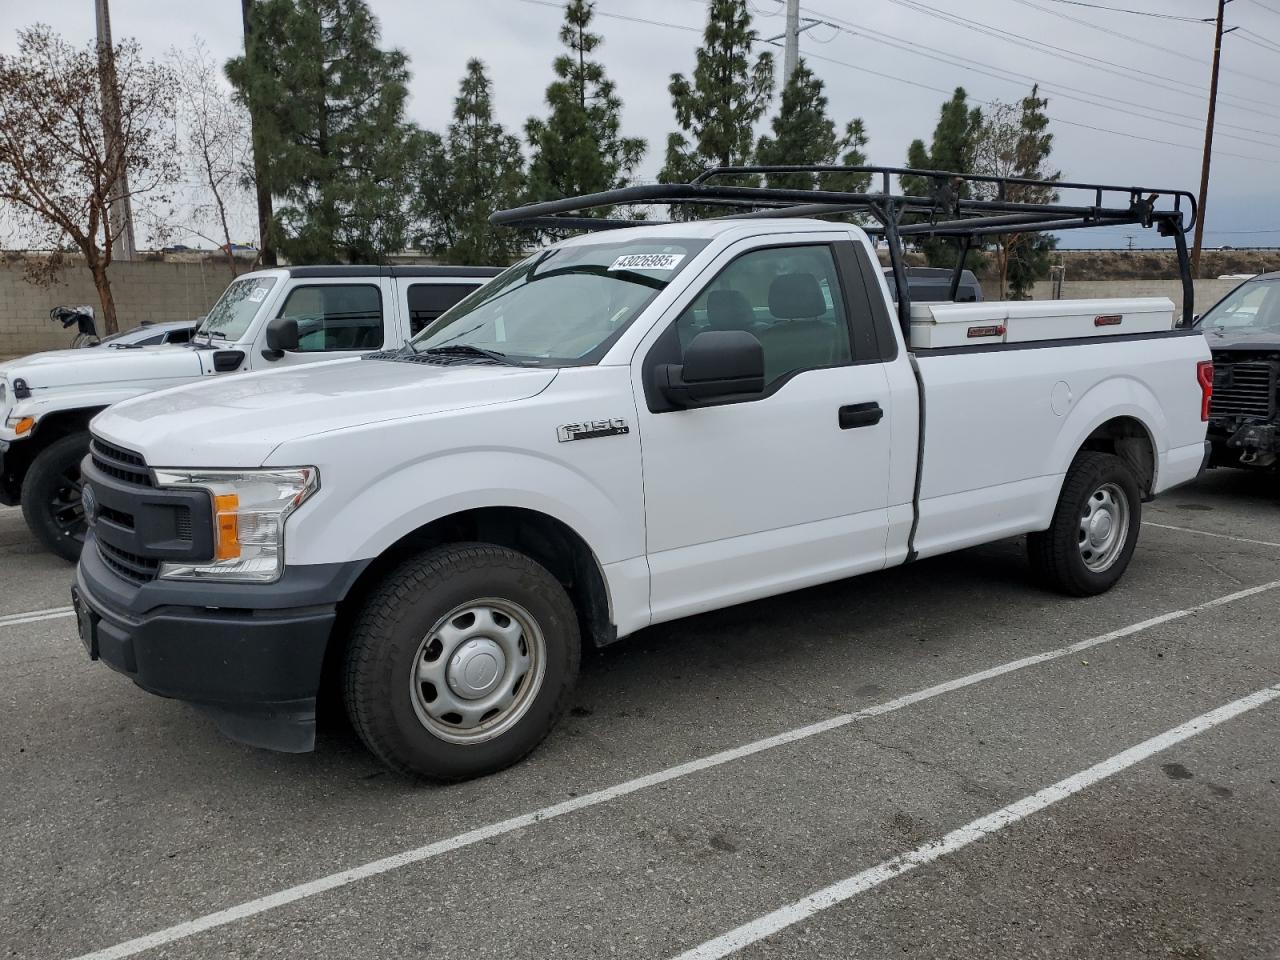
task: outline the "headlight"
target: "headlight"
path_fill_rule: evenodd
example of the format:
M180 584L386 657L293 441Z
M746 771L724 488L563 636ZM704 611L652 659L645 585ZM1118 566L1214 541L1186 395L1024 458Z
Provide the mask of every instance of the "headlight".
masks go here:
M159 577L170 579L270 582L279 578L284 568L284 533L286 518L320 487L318 471L313 467L240 471L205 470L197 471L155 470L157 486L202 487L209 491L213 508L214 557L206 562L162 562Z
M6 381L0 378L0 405L4 405L7 399L8 385Z

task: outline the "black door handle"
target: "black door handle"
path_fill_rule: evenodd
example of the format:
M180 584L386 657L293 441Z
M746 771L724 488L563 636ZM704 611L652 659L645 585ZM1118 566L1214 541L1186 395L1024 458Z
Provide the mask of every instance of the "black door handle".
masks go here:
M840 429L849 429L878 424L883 417L883 411L878 402L873 401L843 406L838 410L838 420Z

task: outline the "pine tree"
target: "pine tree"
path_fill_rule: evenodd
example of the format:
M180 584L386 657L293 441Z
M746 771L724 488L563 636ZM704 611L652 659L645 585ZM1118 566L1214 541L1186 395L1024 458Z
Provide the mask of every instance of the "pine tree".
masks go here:
M252 9L255 57L238 57L227 63L227 73L241 100L255 102L268 189L279 201L272 226L280 253L294 263L326 261L376 262L406 245L408 225L406 203L414 160L423 146L422 134L403 118L409 74L405 53L379 49L379 27L364 0L260 0Z
M524 164L519 141L492 118L491 83L480 59L469 60L446 137L428 133L421 163L415 212L422 224L421 244L435 256L457 263L507 265L519 256L523 240L519 231L492 227L487 219L494 210L518 205L525 196Z
M983 119L981 108L968 106L966 90L957 86L951 99L942 106L929 149L919 138L908 147L907 165L912 168L964 173L973 173L976 146ZM953 266L956 259L956 246L951 241L933 238L924 240L921 245L931 266ZM935 186L926 178L905 176L900 178L902 188L909 196L930 196ZM968 261L976 266L981 258L976 254L971 254ZM961 184L959 190L960 196L968 196L967 185Z
M861 118L848 121L841 136L827 113L828 99L824 92L824 84L801 59L783 90L779 111L771 122L772 135L761 136L756 147L756 161L762 165L814 164L858 166L866 163L865 147L868 141ZM820 177L803 173L768 174L766 181L770 187L802 190L813 189L816 183L822 189L856 192L865 190L870 182L870 174L839 174Z
M568 50L553 61L556 78L546 89L546 102L551 111L547 119L529 118L524 129L532 152L528 177L528 199L543 200L602 191L626 185L646 150L645 140L620 136L620 101L601 64L588 58L601 42L601 36L588 32L595 5L587 0L570 0L559 35ZM600 209L593 214L604 216L609 211Z
M672 74L669 89L680 131L668 135L665 164L658 178L664 182L687 182L709 166L745 165L752 159L754 141L753 126L769 106L774 84L772 56L766 52L751 61L751 46L756 37L746 0L711 0L702 46L698 49L692 80L682 74ZM706 211L676 209L672 215L679 217L700 216ZM741 178L735 182L750 183L752 178Z
M1039 96L1037 84L1020 104L1019 133L1016 144L1017 167L1014 175L1022 178L1055 181L1060 180L1061 172L1049 169L1048 160L1052 150L1053 134L1048 131L1049 119L1044 111L1048 100ZM1057 238L1045 233L1012 235L1008 238L999 238L1007 244L1004 270L1011 298L1019 300L1028 298L1034 281L1048 275L1051 251L1057 246ZM1015 186L1011 191L1011 198L1026 202L1050 203L1058 198L1056 191L1044 187Z

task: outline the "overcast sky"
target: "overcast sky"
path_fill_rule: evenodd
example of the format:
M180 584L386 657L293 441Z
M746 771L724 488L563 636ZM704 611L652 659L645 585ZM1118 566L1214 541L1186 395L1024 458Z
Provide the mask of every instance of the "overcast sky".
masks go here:
M1198 190L1213 25L1177 19L1213 16L1214 0L859 0L815 0L802 4L802 16L839 24L813 26L801 39L801 53L826 84L833 120L864 119L871 163L902 164L911 138L929 138L941 103L957 84L978 101L1019 99L1036 78L1050 101L1055 163L1068 179ZM409 116L425 128L444 130L467 58L480 56L491 72L497 117L514 132L542 108L562 15L554 0L370 0L386 46L397 46L409 55L413 72ZM1280 99L1274 95L1280 66L1280 0L1234 0L1227 23L1241 28L1226 38L1205 245L1280 245ZM598 53L624 102L624 131L650 141L641 176L655 176L674 119L667 87L671 72L690 72L705 16L705 0L598 0L595 28L605 39ZM201 37L220 61L239 52L241 42L240 3L233 0L110 0L115 39L134 36L153 57ZM93 0L46 0L38 5L6 0L0 4L0 50L14 51L17 30L41 20L77 44L93 38ZM1138 246L1160 245L1153 231L1118 228L1077 233L1070 246L1121 246L1132 233ZM782 31L782 0L750 0L762 39ZM1165 15L1144 17L1095 7L1121 7ZM1039 44L1049 44L1073 58L1064 59ZM939 12L967 21L969 26L947 21Z

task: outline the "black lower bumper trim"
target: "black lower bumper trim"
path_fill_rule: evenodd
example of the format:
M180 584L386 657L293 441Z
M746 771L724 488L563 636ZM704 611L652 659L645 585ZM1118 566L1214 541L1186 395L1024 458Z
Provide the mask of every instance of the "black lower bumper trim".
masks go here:
M81 632L92 659L99 659L149 692L195 704L211 715L223 732L239 741L266 748L294 752L310 750L314 746L316 702L325 655L336 614L336 602L289 608L251 607L257 591L270 594L274 585L246 585L240 605L230 607L160 606L138 615L112 602L124 583L98 560L95 550L87 547L78 566L73 599L81 615Z

